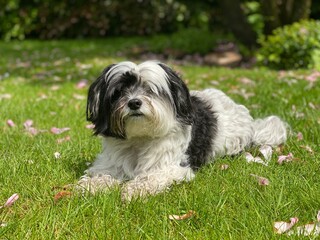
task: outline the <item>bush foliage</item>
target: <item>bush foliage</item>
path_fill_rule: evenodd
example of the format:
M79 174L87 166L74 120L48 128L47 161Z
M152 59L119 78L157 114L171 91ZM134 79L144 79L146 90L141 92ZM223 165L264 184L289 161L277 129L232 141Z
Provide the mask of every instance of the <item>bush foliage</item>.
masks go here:
M320 21L310 20L304 20L290 25L275 29L271 35L266 37L264 36L259 39L261 46L258 53L257 58L260 63L269 67L277 69L311 68L320 68Z
M31 38L51 39L56 38L73 38L96 37L127 35L149 35L157 33L171 33L182 27L193 25L198 27L208 20L205 18L196 18L199 14L193 18L190 13L191 9L188 9L186 5L180 2L172 0L160 0L156 1L150 0L128 0L124 1L110 0L46 0L41 1L37 0L21 1L23 0L0 0L0 6L5 6L0 8L0 37L9 40L15 38L22 39L26 37Z

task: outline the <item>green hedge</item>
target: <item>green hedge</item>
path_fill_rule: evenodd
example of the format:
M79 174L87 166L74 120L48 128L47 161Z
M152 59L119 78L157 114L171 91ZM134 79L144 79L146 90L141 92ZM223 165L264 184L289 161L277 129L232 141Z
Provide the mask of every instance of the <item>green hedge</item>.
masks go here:
M16 38L21 39L26 37L47 39L58 38L73 38L96 37L127 35L148 35L162 33L171 33L181 28L192 25L196 27L204 26L207 19L191 15L190 12L195 10L189 8L182 2L171 0L140 0L142 1L132 0L121 1L115 0L30 0L26 1L22 0L0 0L0 38L8 40ZM195 5L201 13L203 6L198 4L199 5Z
M320 68L320 21L310 20L304 20L290 25L275 29L271 35L266 37L264 36L260 38L259 43L262 45L258 52L257 59L259 63L275 69L286 69L309 68Z

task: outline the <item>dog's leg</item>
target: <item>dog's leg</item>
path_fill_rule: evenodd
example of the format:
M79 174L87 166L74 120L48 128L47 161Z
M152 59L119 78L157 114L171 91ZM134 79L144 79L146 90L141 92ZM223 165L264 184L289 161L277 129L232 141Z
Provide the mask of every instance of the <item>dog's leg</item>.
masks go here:
M103 192L109 190L109 189L118 185L122 182L114 178L110 175L104 174L98 174L100 175L90 176L86 175L82 176L78 182L77 188L80 192L84 193L88 192L92 194L95 194L99 192Z
M168 168L151 172L147 174L143 174L138 176L134 179L126 183L122 188L121 194L122 200L126 201L130 201L134 198L141 197L148 195L154 195L158 193L162 192L168 188L174 183L178 183L182 181L189 181L194 178L194 174L191 168L189 167L173 166L169 166Z

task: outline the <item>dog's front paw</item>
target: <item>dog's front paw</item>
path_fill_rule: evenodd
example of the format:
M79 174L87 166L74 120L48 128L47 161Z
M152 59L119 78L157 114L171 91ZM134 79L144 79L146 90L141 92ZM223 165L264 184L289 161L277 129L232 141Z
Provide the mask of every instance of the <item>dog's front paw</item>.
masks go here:
M87 175L83 175L78 182L76 189L79 191L83 194L88 193L95 194L99 192L103 192L108 190L113 187L117 186L120 182L111 176L109 175L100 175L91 177Z
M133 181L130 181L122 187L121 193L121 197L122 201L130 201L138 198L143 197L152 193L148 187L148 186L147 182L139 181L131 180Z

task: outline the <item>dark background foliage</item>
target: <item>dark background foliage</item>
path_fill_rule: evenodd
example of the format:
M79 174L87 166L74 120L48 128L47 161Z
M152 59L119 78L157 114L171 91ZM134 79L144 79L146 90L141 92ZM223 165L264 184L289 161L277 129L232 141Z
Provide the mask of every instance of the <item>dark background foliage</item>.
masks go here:
M153 49L159 52L164 52L168 49L174 48L189 53L198 53L203 54L217 47L217 43L222 39L235 41L240 48L252 54L253 50L259 49L264 37L274 34L274 30L294 23L304 19L320 19L320 2L315 0L204 0L200 1L188 0L55 0L0 0L0 38L9 41L13 39L36 39L105 38L117 36L150 36L161 35L161 42L154 44ZM271 45L264 42L264 46L270 46L271 49L264 49L260 58L269 59L262 62L271 63L270 58L280 57L280 51L274 53ZM280 46L285 45L284 41L291 41L290 35L279 41ZM313 48L300 55L312 56ZM292 44L301 45L293 38ZM309 63L304 63L299 66L309 65ZM284 31L277 31L278 35Z

